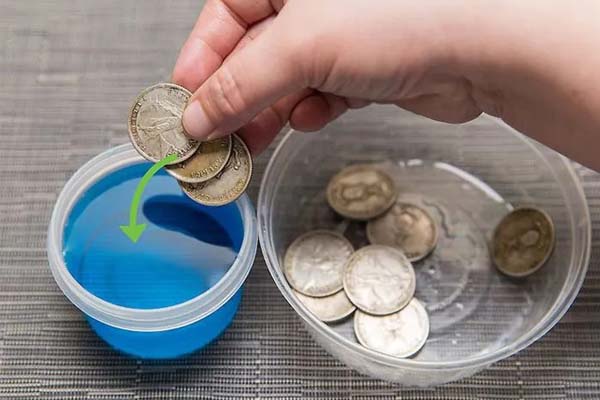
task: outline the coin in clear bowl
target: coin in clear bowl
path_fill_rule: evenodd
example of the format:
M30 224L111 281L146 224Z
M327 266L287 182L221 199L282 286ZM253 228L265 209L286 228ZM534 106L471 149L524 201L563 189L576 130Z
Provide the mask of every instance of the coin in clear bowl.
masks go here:
M316 297L324 297L335 293L341 290L343 286L343 275L347 260L353 252L353 248L350 242L344 237L336 232L324 230L316 230L304 234L299 237L288 247L284 259L284 273L288 282L295 290L306 295Z
M492 259L497 269L508 276L520 278L530 275L541 268L551 255L555 241L555 232L553 222L547 213L539 209L531 207L522 207L514 210L505 216L495 228L491 244Z
M368 164L357 164L346 167L332 177L327 187L326 192L328 202L335 211L344 217L357 220L368 220L382 214L392 206L397 196L397 190L393 179L388 175L376 167Z
M357 309L350 301L343 290L341 290L331 295L323 297L315 297L307 296L295 290L293 292L302 303L321 321L330 323L339 321L347 317Z
M413 297L416 286L415 272L412 265L403 252L393 247L378 245L369 245L358 250L351 256L346 265L343 280L344 289L352 303L365 312L376 315L384 315L393 313L403 308Z
M435 247L437 242L438 234L436 223L432 216L424 209L414 204L403 202L396 202L391 209L381 216L368 222L367 227L367 235L370 243L390 246L398 248L404 252L408 259L412 262L422 259L428 255Z
M403 309L392 314L381 316L375 316L357 310L354 317L354 326L355 334L359 342L367 348L400 358L410 357L420 350L426 342L429 334L429 318L424 306L414 297Z

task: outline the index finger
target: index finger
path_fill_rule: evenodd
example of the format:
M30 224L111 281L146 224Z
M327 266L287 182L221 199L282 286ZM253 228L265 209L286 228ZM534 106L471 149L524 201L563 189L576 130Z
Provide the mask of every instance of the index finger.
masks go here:
M273 3L269 0L258 0L254 1L242 0L208 0L201 13L190 35L184 44L174 68L172 78L173 82L185 87L193 93L213 73L217 70L224 60L235 47L251 25L275 13L283 6L283 2Z

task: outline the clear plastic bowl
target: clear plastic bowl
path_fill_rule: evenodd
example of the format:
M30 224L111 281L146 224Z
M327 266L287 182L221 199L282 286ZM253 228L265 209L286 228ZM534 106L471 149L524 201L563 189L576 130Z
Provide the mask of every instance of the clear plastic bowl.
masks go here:
M485 116L462 126L438 123L386 106L373 106L347 115L315 134L288 133L275 151L264 175L258 202L259 237L268 268L277 286L316 340L332 355L363 374L412 386L432 386L466 377L525 348L543 336L562 317L574 300L583 281L590 254L590 218L582 188L569 162L559 154L526 138L496 119ZM367 349L358 344L352 329L352 318L333 326L318 321L294 295L282 272L282 259L288 244L301 233L316 228L332 229L345 234L357 248L367 243L362 223L344 221L329 208L325 196L325 188L329 178L343 167L354 163L376 163L394 177L400 190L400 197L421 204L437 219L440 229L439 245L428 258L414 264L417 277L416 297L425 303L430 316L431 332L425 347L412 359L400 359ZM493 229L503 215L514 207L526 205L541 207L552 217L556 228L556 247L547 264L525 280L515 280L502 275L492 266L487 247Z
M223 277L207 290L199 295L184 302L167 307L148 309L129 308L108 302L87 291L70 272L65 263L63 251L63 241L66 223L72 210L88 189L101 179L135 164L145 163L131 145L127 144L106 151L83 165L66 184L59 196L54 209L48 231L47 248L50 267L55 280L68 299L85 314L91 326L98 335L118 350L137 357L154 359L175 358L200 349L216 338L229 326L239 306L243 284L253 264L257 246L257 233L255 211L249 198L244 195L236 202L243 225L243 238L236 258ZM115 234L120 235L117 224L115 224ZM108 207L117 208L112 203Z

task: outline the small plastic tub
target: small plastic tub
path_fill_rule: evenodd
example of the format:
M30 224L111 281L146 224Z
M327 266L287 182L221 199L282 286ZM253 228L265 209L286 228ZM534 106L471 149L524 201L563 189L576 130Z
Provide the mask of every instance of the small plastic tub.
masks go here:
M138 212L138 224L150 222L138 243L132 243L118 228L129 221L130 203L137 183L151 164L142 159L128 143L106 151L82 166L65 185L56 203L49 227L47 245L50 268L57 283L68 299L84 313L92 329L115 349L137 357L155 359L175 358L201 349L220 335L231 323L239 306L243 284L254 261L257 244L257 227L254 209L248 197L244 195L235 203L222 207L204 207L193 202L180 192L175 180L162 171L150 181L143 195Z

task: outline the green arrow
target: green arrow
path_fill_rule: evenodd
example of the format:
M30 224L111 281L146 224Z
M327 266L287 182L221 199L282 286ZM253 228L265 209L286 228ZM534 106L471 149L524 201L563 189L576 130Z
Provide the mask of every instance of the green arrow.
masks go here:
M137 224L137 212L142 195L147 184L154 175L164 166L171 163L177 159L177 154L171 154L153 165L143 176L136 189L130 206L129 225L121 225L120 228L123 232L133 243L137 243L140 237L146 228L146 224Z

